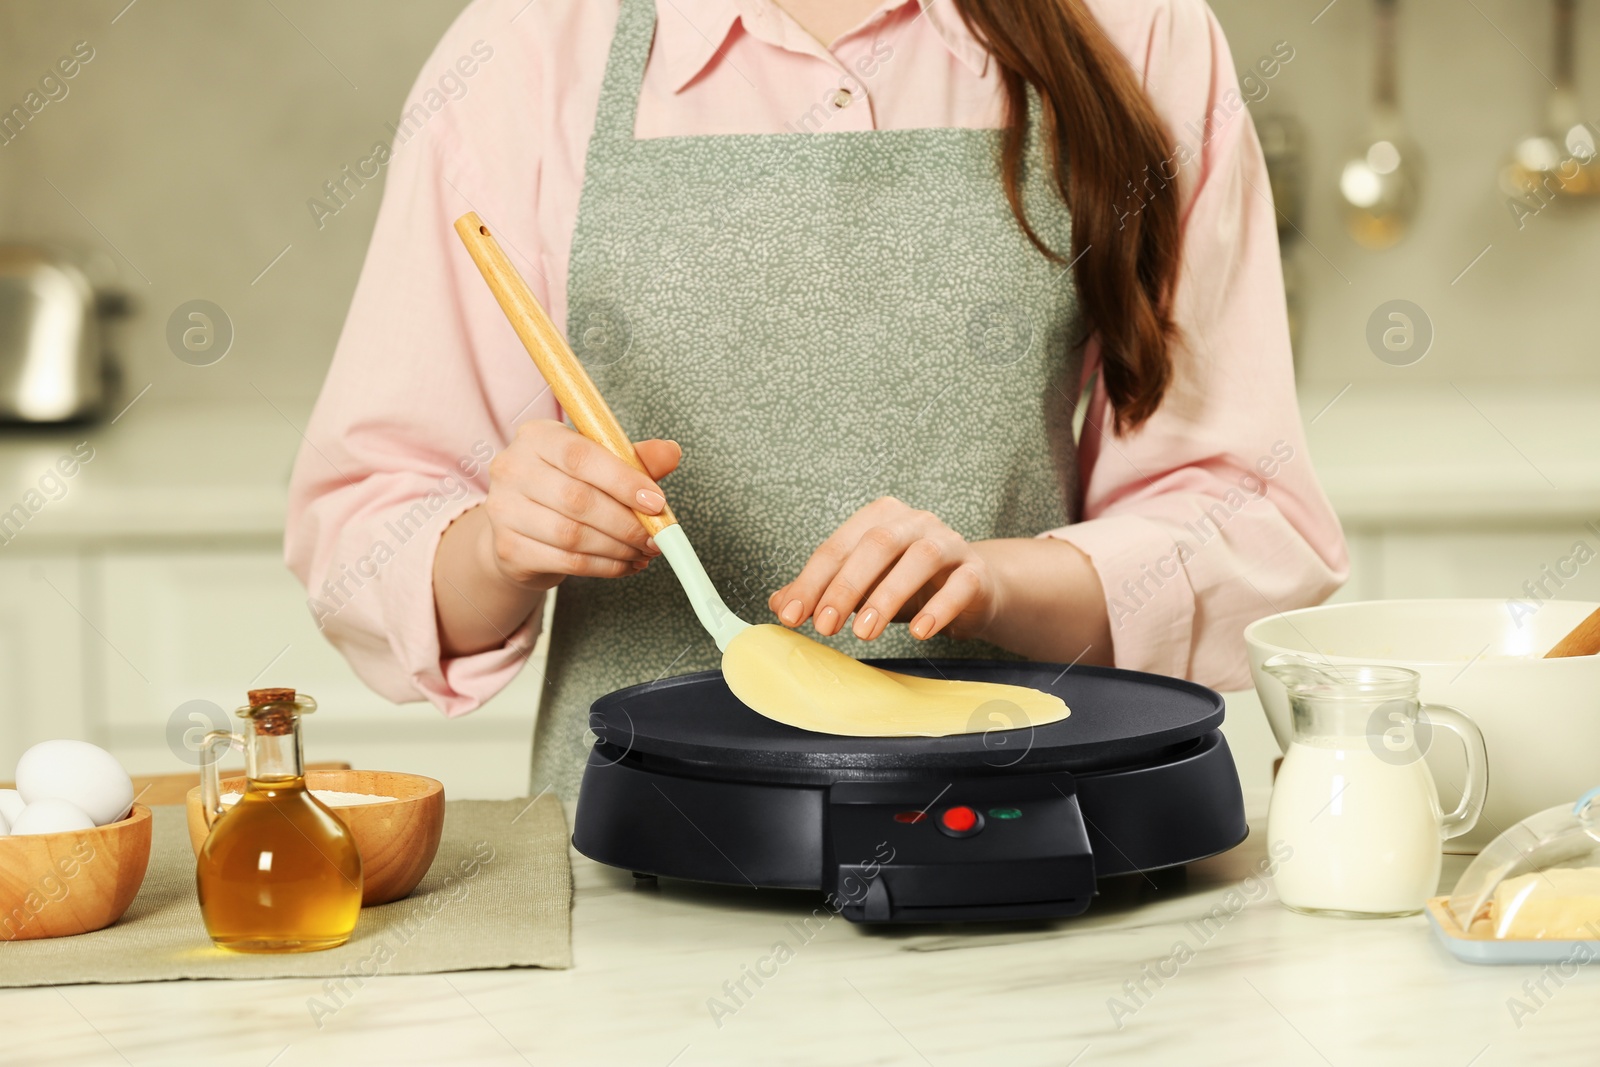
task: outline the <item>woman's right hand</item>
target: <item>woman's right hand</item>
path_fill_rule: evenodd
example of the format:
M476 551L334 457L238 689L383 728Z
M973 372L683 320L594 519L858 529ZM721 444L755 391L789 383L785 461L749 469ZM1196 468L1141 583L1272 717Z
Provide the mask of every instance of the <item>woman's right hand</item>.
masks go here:
M638 572L659 553L634 513L658 514L666 503L657 481L677 468L682 453L675 441L649 440L636 443L635 449L651 476L646 476L561 422L537 419L519 426L515 438L490 464L490 489L483 509L488 521L488 562L503 580L530 590L549 590L568 576L619 577Z

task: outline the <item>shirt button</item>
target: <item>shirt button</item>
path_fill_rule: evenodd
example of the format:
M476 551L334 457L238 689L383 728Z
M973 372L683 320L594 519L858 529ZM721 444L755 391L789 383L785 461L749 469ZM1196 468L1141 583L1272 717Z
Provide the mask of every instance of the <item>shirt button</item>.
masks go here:
M832 97L832 102L835 107L842 110L847 107L852 103L854 98L852 93L847 88L839 88Z

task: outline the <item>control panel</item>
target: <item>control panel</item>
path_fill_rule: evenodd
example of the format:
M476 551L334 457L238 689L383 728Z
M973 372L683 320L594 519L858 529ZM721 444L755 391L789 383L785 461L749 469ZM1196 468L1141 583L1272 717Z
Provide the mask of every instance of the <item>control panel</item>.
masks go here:
M849 920L865 922L910 922L1070 916L1085 911L1095 891L1095 868L1072 774L1049 774L887 783L838 782L828 790L822 885Z

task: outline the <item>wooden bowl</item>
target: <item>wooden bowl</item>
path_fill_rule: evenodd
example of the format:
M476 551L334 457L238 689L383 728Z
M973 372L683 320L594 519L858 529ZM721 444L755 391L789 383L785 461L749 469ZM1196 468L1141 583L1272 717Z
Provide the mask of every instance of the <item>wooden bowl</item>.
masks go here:
M101 929L117 921L131 904L144 879L151 850L152 824L150 808L136 803L128 817L118 822L86 830L47 834L0 837L0 941L71 936Z
M352 832L363 863L363 906L389 903L409 895L430 868L440 843L444 814L444 792L441 782L422 776L396 772L352 770L307 770L306 779L309 789L395 797L395 801L331 808ZM192 847L197 855L209 832L200 799L199 786L190 789L186 799L187 824ZM222 793L243 793L248 782L244 776L221 779Z

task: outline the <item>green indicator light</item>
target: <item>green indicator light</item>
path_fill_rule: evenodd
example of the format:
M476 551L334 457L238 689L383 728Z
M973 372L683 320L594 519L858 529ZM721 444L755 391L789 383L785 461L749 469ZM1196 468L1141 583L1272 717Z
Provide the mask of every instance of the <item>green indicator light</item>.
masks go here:
M988 813L990 817L1002 820L1008 820L1020 818L1022 813L1019 809L1012 807L999 807L989 809Z

